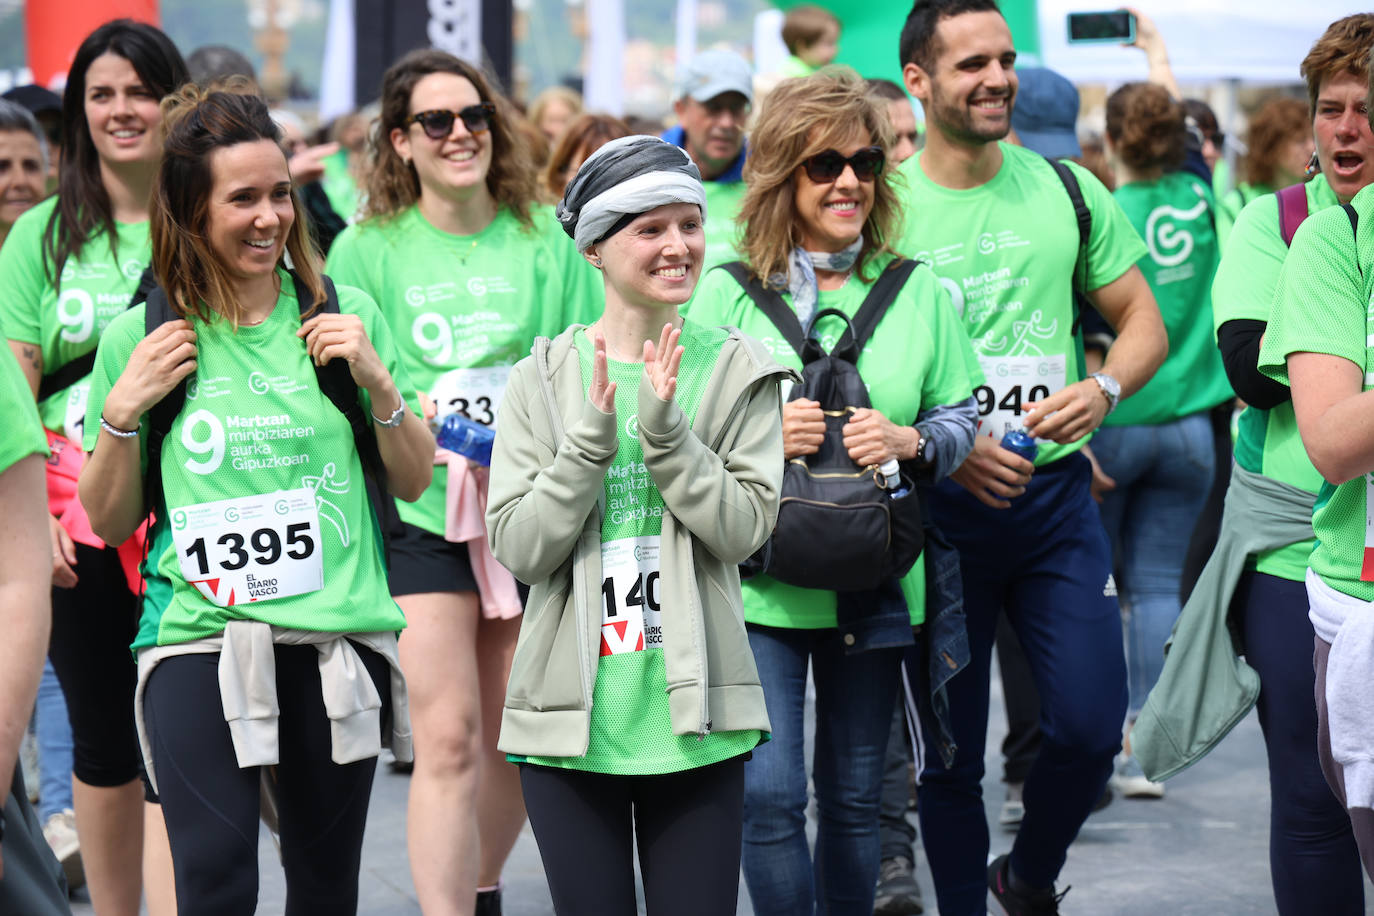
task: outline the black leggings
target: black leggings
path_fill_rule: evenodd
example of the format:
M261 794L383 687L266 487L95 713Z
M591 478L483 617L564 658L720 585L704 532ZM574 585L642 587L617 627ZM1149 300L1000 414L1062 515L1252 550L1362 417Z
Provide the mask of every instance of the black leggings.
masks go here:
M737 905L742 839L744 756L712 765L660 776L616 776L525 764L521 766L522 790L529 819L535 833L557 916L633 916L637 912L634 885L632 835L637 841L647 912L652 916L696 916L734 913Z
M258 894L258 827L260 804L260 767L239 768L220 699L217 653L176 656L162 661L150 676L144 695L144 714L171 848L179 916L238 916L255 912ZM332 763L330 726L323 703L316 649L310 646L275 646L279 716L280 765L275 767L282 857L287 890L285 914L355 914L362 843L376 759L341 765ZM387 719L390 674L387 662L371 650L355 646L384 700L383 721Z
M129 589L115 548L100 549L76 544L78 584L73 588L52 588L52 628L49 655L66 700L73 736L73 772L84 784L100 787L121 786L139 777L141 765L133 708L137 671L129 648L136 634L138 621L138 599Z

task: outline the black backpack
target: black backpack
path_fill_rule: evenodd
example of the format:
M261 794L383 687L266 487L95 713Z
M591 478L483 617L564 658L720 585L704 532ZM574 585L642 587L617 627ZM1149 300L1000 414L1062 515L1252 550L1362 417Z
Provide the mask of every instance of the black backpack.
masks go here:
M314 366L317 381L321 390L349 422L364 473L368 497L375 513L382 535L384 552L389 566L389 537L399 529L400 523L394 500L388 492L385 467L370 420L358 397L358 389L345 360L332 358L327 364ZM147 464L144 481L144 506L150 510L160 504L162 496L160 453L164 439L185 403L187 383L184 379L148 411ZM145 334L150 333L165 323L177 319L163 290L159 286L146 293ZM291 275L302 315L314 304L314 295L293 270ZM321 276L327 297L319 312L336 315L340 310L336 289L329 277Z
M776 528L764 546L740 566L744 576L763 573L790 585L835 591L866 591L906 574L920 554L924 539L919 501L908 474L901 479L907 495L892 498L874 467L858 467L843 447L843 428L854 409L871 406L866 387L855 365L860 353L916 266L915 261L897 261L888 267L871 289L852 321L836 308L819 310L804 332L797 317L776 291L764 287L740 261L719 265L741 285L803 360L802 382L793 389L789 400L805 398L817 401L825 413L826 435L817 453L791 459L786 464ZM848 326L833 350L827 354L813 336L818 320L827 315L840 316Z

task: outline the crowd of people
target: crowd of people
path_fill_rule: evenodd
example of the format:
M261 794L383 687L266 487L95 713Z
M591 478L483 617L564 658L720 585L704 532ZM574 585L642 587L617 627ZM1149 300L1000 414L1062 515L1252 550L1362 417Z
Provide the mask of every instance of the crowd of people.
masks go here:
M77 49L62 98L30 86L0 102L0 314L10 354L0 354L0 502L8 522L0 536L0 773L15 772L0 822L0 913L67 913L67 889L84 881L97 916L254 913L259 895L259 822L271 831L285 876L287 914L355 913L373 777L382 750L409 779L406 851L424 914L500 914L505 864L528 818L560 916L636 913L636 858L650 915L735 913L741 873L756 914L914 914L926 907L914 876L914 804L941 915L1060 913L1059 873L1086 817L1114 797L1155 798L1257 704L1270 770L1270 870L1279 914L1361 914L1374 855L1369 686L1374 668L1374 422L1374 264L1361 256L1374 243L1373 14L1332 22L1298 66L1309 99L1272 98L1251 118L1244 181L1219 195L1212 177L1225 137L1207 105L1183 97L1154 23L1133 12L1150 76L1111 92L1099 149L1078 141L1078 91L1055 72L1023 66L996 0L918 0L899 24L903 87L834 64L842 23L816 6L788 13L786 71L761 77L736 53L715 48L682 63L667 130L584 110L575 92L551 89L522 110L484 70L436 49L409 52L385 71L376 116L342 118L325 145L261 96L246 60L224 48L183 55L161 30L126 19L102 24ZM1010 725L1001 826L1016 832L1010 853L993 858L981 792L995 647ZM39 774L30 788L17 761L32 719Z

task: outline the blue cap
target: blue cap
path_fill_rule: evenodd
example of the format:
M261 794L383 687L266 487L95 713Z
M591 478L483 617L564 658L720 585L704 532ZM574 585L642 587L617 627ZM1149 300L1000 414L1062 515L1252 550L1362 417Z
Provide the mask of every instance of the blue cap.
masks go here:
M1081 152L1075 128L1079 111L1079 94L1075 86L1061 74L1047 68L1029 67L1017 69L1018 87L1013 104L1011 123L1024 147L1050 158L1079 157Z

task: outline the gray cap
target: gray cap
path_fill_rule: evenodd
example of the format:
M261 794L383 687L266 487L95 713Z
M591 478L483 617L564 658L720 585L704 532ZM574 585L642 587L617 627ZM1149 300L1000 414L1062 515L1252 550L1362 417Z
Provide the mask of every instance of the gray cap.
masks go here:
M722 49L714 49L699 53L688 62L679 75L676 87L676 98L690 96L698 102L706 102L726 92L739 92L752 104L753 99L751 67L746 60L736 53Z

